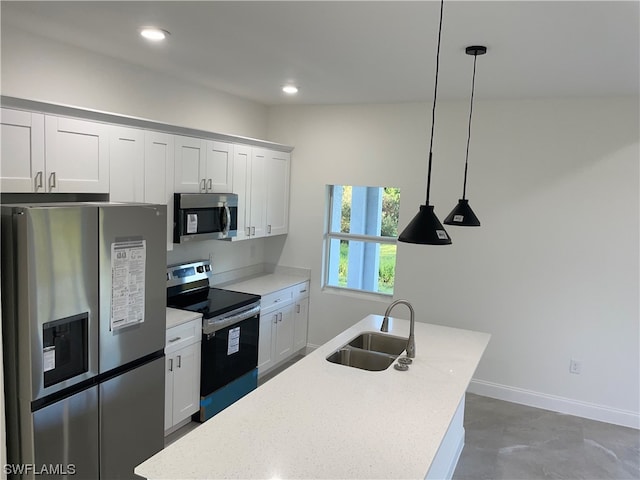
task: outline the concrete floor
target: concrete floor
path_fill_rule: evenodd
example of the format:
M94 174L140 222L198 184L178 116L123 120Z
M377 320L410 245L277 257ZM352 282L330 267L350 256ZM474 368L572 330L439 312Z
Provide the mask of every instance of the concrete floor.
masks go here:
M514 480L565 479L606 480L640 479L640 431L632 429L539 409L471 394L467 394L464 425L466 432L464 449L453 477L454 480Z

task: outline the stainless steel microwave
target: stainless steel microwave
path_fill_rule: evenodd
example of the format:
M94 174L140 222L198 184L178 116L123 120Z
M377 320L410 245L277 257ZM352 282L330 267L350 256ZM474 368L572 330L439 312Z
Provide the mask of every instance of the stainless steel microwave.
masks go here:
M212 193L174 193L174 243L182 243L193 241L216 239L227 239L237 236L238 195L229 193L220 194Z

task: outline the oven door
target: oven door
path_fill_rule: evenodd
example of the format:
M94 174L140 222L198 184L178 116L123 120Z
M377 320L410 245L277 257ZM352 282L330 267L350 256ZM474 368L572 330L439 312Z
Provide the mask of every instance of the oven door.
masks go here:
M193 241L231 238L237 236L237 195L231 194L187 194L175 193L174 198L174 243L181 243Z
M202 397L206 396L257 367L258 351L259 319L259 312L253 316L210 333L203 333L201 348L201 377L200 392Z

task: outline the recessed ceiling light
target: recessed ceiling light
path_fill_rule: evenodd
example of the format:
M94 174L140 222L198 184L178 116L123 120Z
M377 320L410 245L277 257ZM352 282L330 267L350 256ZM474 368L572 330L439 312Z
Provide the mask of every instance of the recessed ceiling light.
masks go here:
M140 30L140 35L145 38L152 41L161 41L165 39L169 32L164 30L153 27L145 27Z
M282 91L287 94L292 95L298 93L298 89L296 86L292 85L286 85L282 87Z

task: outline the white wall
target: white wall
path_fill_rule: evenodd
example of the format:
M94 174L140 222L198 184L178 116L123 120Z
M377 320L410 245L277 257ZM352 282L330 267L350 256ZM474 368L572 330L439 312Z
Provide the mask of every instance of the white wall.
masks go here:
M639 167L639 119L637 98L500 101L475 102L467 194L483 225L479 228L447 227L454 245L444 247L398 244L396 297L412 301L420 321L491 332L491 342L476 374L475 390L491 395L638 427L639 389ZM311 268L310 343L321 344L368 313L382 313L387 304L320 291L322 243L326 183L400 186L401 190L400 224L406 225L424 201L430 104L274 108L270 110L269 139L297 146L292 167L290 233L286 242L267 243L268 255L279 255L281 264ZM437 112L431 201L442 221L462 193L468 102L439 102ZM569 374L569 359L582 360L582 374ZM398 310L397 315L407 317L406 311Z
M3 95L87 108L144 118L174 125L261 139L265 139L267 108L263 105L221 92L208 89L106 56L97 55L81 48L38 37L11 26L3 25L1 33L1 91Z

